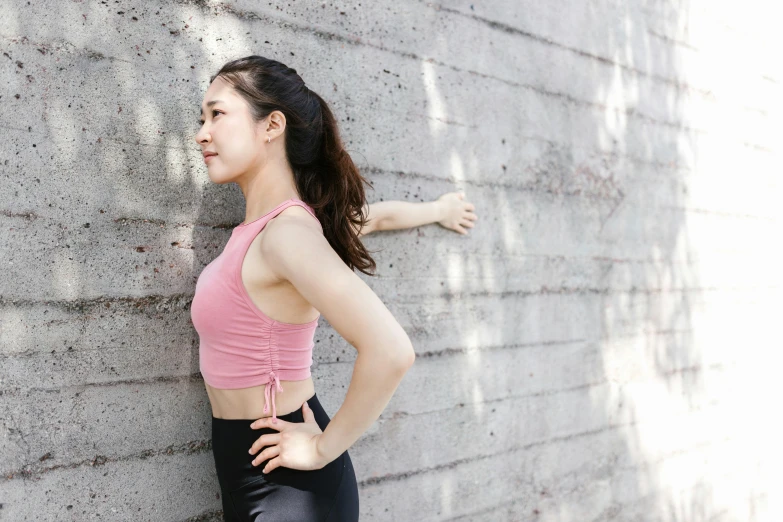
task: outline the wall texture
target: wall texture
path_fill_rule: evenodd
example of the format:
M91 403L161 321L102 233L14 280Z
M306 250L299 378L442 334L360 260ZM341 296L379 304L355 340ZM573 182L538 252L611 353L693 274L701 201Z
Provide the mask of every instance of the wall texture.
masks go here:
M334 107L349 151L374 186L369 200L425 201L459 188L476 204L479 221L467 237L433 226L368 236L365 244L377 252L379 278L364 277L406 328L419 356L380 420L350 449L360 483L362 520L579 521L783 521L775 474L782 465L775 423L779 406L781 263L781 39L775 16L750 3L694 1L602 1L392 2L116 1L1 1L0 180L2 211L0 215L0 520L220 520L220 503L210 444L210 410L198 368L198 340L188 313L196 278L245 215L239 187L211 185L193 137L207 79L228 59L259 53L289 64ZM339 407L351 375L355 351L325 322L318 331L313 373L318 393L331 416Z

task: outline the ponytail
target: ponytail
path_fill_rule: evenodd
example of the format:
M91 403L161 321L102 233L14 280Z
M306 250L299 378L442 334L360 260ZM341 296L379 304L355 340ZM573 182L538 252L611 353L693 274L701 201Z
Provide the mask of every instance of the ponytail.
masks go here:
M372 186L361 174L343 145L336 120L326 101L316 93L308 90L318 102L320 114L317 123L321 131L321 149L317 160L309 167L319 174L314 178L318 181L308 186L298 187L304 197L311 197L313 207L322 224L325 236L336 252L351 269L357 269L368 275L375 275L367 270L376 270L376 264L355 232L367 224L367 214L363 211L366 204L364 185Z

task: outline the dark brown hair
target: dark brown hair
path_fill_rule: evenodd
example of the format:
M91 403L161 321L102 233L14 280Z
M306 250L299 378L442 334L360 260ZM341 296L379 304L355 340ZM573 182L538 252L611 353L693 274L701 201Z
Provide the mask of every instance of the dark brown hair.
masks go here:
M367 219L363 209L367 203L363 184L371 185L360 173L342 143L335 118L323 98L308 88L295 70L275 60L254 55L227 62L210 80L210 84L219 76L232 86L249 104L254 121L260 121L277 109L286 117L285 152L295 177L295 183L301 199L312 207L323 228L324 236L338 255L352 270L357 269L368 275L375 275L376 264L356 233L354 225L365 226Z

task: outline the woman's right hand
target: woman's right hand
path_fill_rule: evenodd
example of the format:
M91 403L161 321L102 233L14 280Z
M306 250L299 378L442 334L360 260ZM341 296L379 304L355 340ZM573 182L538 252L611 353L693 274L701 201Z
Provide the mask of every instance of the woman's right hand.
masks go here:
M452 192L441 195L437 200L442 212L442 219L438 221L439 225L464 235L468 233L466 228L474 228L473 222L477 219L477 215L473 211L476 207L471 203L464 200L464 193L458 192Z

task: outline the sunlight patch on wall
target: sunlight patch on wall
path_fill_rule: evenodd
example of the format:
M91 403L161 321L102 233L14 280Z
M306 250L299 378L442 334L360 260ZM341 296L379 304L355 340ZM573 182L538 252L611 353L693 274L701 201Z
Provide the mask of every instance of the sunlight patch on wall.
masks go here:
M429 117L428 123L431 136L435 137L446 130L447 124L443 122L448 118L445 103L437 85L438 80L434 65L429 62L422 62L421 66L423 78L423 84L427 100L427 114Z
M56 295L58 299L67 300L76 300L83 296L82 293L83 289L78 285L73 283L77 279L73 276L80 274L83 268L78 260L72 260L68 257L74 255L66 248L66 252L59 253L55 252L57 258L52 267L52 276L51 283L53 290L53 295Z
M440 517L445 517L453 515L452 506L455 502L453 497L454 497L453 487L452 483L451 476L442 473L439 483L440 499L441 513L440 511Z
M165 137L166 145L165 151L166 155L166 175L167 181L176 183L182 185L189 182L189 170L191 167L187 153L182 147L179 136L169 136Z
M155 147L163 144L156 139L159 137L158 130L165 128L162 112L159 107L157 101L153 100L148 97L140 97L132 108L133 114L132 124L137 135L141 138L142 144Z

